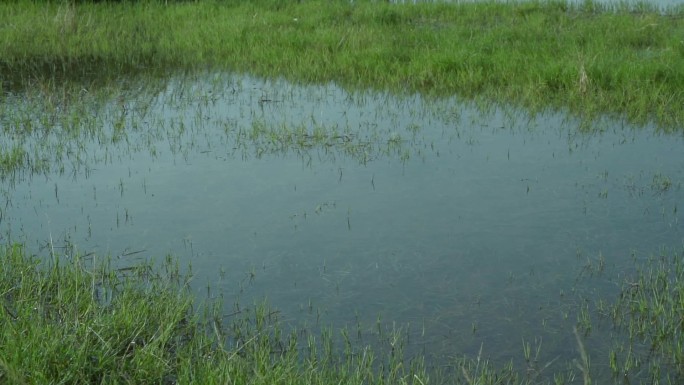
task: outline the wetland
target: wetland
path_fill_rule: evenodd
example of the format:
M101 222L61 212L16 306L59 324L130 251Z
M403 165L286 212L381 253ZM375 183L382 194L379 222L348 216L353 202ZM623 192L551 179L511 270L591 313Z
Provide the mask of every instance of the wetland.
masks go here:
M460 74L451 83L433 78L440 71L414 72L413 59L391 67L378 52L375 64L337 54L314 64L307 76L301 59L264 60L248 75L240 59L255 63L258 49L220 70L208 50L210 68L200 69L155 50L130 52L126 60L81 58L68 44L85 28L96 28L97 5L53 7L52 23L75 27L47 68L28 50L22 61L3 60L0 235L4 247L3 326L0 376L13 383L39 383L44 381L190 383L198 380L241 383L496 383L502 379L515 384L676 383L681 380L682 250L684 243L681 215L684 158L681 119L681 69L659 59L679 60L684 50L658 28L682 28L679 13L659 17L645 9L638 20L658 20L639 50L641 64L609 71L596 59L578 67L575 53L571 73L532 83L501 82L506 71L470 82L504 52L446 71ZM435 10L452 10L446 5L363 4L351 9L336 3L316 16L343 13L352 24L421 28L430 19L431 31L443 31ZM55 333L22 324L37 317L61 325L104 350L73 350L74 365L92 366L88 380L77 369L38 354L41 338ZM532 26L575 11L580 23L587 8L563 9L558 3L513 6L489 4L505 26L510 15L528 15ZM286 34L293 32L291 12L310 8L266 2L259 9ZM613 108L602 107L613 86L628 96ZM96 63L120 69L122 74L95 80ZM21 334L34 355L31 360L11 350ZM192 11L208 17L200 7L175 3L164 15ZM325 72L348 59L354 69L335 78ZM638 72L644 96L620 81ZM334 43L362 45L361 36L349 33ZM384 67L408 75L374 79ZM157 62L172 70L131 70ZM20 293L39 303L23 310ZM113 14L138 5L106 5ZM474 16L478 6L451 5ZM28 374L42 365L51 369L33 377ZM48 352L70 350L56 342ZM241 12L254 11L253 5L235 6ZM62 70L84 71L70 79ZM93 310L106 319L85 317ZM44 276L30 268L42 265ZM550 96L543 103L535 92Z

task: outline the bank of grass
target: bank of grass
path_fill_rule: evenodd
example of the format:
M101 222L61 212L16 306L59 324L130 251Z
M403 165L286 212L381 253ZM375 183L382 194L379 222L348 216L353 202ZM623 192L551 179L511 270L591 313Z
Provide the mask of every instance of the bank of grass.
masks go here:
M192 301L186 282L170 259L157 270L145 265L117 270L107 264L80 257L55 259L50 262L42 262L28 255L21 245L11 245L0 248L0 384L320 384L426 384L428 380L420 362L403 361L398 351L383 357L363 348L345 356L335 354L330 339L318 341L311 337L302 348L295 339L296 335L282 336L267 307L258 307L250 313L225 316L218 307L208 304L202 311Z
M660 126L679 130L684 124L684 9L672 9L662 12L647 6L602 6L590 1L572 7L564 2L539 2L505 3L490 1L453 4L436 3L400 4L360 1L208 1L195 3L135 2L69 5L65 2L22 1L0 4L0 69L5 87L22 87L37 79L113 79L124 73L204 69L230 70L306 82L335 81L345 86L442 95L454 95L522 106L532 110L565 109L589 119L603 113L616 114L636 123L656 121Z
M512 385L613 383L618 384L679 384L684 378L681 328L684 315L684 261L681 253L654 256L644 262L635 262L635 272L627 275L617 299L600 299L580 311L592 311L609 320L613 326L591 332L609 333L612 346L605 355L590 356L583 343L591 328L580 322L574 331L577 348L575 357L546 358L539 350L523 349L527 368L516 368L511 362L502 366L491 365L482 351L477 356L453 359L440 369L426 366L422 357L407 358L403 353L404 341L401 332L391 333L374 348L355 345L344 330L327 330L317 337L304 330L283 331L274 315L265 305L226 314L216 302L198 303L188 290L189 276L180 275L177 264L170 257L156 269L146 264L115 269L105 260L98 262L97 257L61 256L45 261L29 255L21 244L0 246L0 383L15 384L319 384L465 384L469 385L506 384ZM612 379L597 374L596 367L610 368ZM334 347L338 331L343 346Z

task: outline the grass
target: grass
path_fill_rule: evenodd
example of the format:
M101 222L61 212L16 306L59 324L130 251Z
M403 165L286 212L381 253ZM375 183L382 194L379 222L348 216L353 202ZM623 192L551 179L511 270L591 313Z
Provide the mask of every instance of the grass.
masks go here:
M97 264L95 257L63 256L46 263L29 256L21 245L2 246L0 253L0 383L23 384L67 383L72 384L266 384L290 383L323 384L422 384L428 382L420 361L404 361L398 348L386 357L377 357L367 350L348 350L345 356L335 354L330 332L319 340L310 335L305 346L300 347L296 340L298 334L282 335L273 319L273 313L263 306L240 310L242 314L226 316L210 301L201 310L194 306L188 284L170 258L157 271L146 265L117 269L105 262Z
M659 383L668 384L681 383L684 379L684 337L682 333L684 325L684 261L681 252L652 255L648 260L637 264L636 272L625 280L618 300L611 306L608 314L617 330L627 337L616 342L610 353L610 366L614 377L632 383L638 380L645 383Z
M35 259L28 257L21 246L15 245L2 248L1 284L2 302L0 349L0 381L13 384L78 383L162 383L189 372L202 369L185 367L177 364L184 357L196 357L199 365L207 359L201 359L211 351L212 340L196 333L190 300L166 281L152 276L146 267L127 269L125 275L103 266L85 269L83 260L78 258L72 261L56 261L44 267Z
M116 106L96 107L113 94L136 89L134 77L159 78L178 71L236 71L309 83L333 81L350 88L370 88L440 96L453 95L527 107L531 112L561 108L590 119L602 114L614 114L642 124L654 119L661 127L682 130L684 119L684 39L681 9L662 13L646 7L606 9L589 1L575 7L555 2L391 5L383 3L314 1L299 3L271 1L242 2L78 4L20 1L0 4L0 66L4 139L0 148L0 179L8 182L19 169L45 173L52 167L87 167L91 159L80 158L83 137L107 143L148 147L153 138L137 142L134 134L139 131L154 136L154 127L139 127ZM351 344L346 330L325 330L322 335L281 330L276 315L265 306L256 306L228 316L214 302L196 303L188 289L189 277L183 277L171 259L160 267L140 266L117 269L103 259L73 255L55 256L47 262L28 255L22 245L5 245L0 252L0 383L25 384L61 383L252 384L425 384L432 383L483 384L598 384L596 368L609 367L615 383L682 383L684 362L682 333L684 268L681 255L653 258L642 265L624 284L621 296L591 308L585 301L577 311L576 356L545 359L539 345L523 341L526 368L490 363L484 355L453 359L446 368L427 368L421 357L404 357L401 332L387 333L373 348ZM257 154L311 148L333 148L362 161L378 152L401 151L399 135L379 144L339 127L280 126L257 120L235 132L237 142L256 147ZM611 349L603 357L584 347L583 335L606 332L592 325L592 310L604 314L614 327ZM667 176L655 175L651 189L662 193L676 186ZM92 111L103 111L107 118L121 114L110 133ZM35 97L38 102L14 109L16 95ZM57 138L27 145L32 137Z
M247 100L250 90L235 82L231 74L194 73L182 78L165 79L136 76L116 85L117 93L113 95L113 88L105 87L86 92L72 84L65 85L59 93L40 87L23 91L20 96L10 94L0 106L0 133L4 134L0 146L0 180L10 186L31 176L68 173L86 175L115 154L129 155L142 152L156 158L166 146L175 155L187 157L189 151L204 142L224 145L232 149L232 156L257 158L271 154L294 154L308 164L314 159L332 161L343 156L363 164L385 157L396 157L404 161L419 151L415 134L420 128L415 126L412 136L369 127L352 126L344 117L332 123L312 115L296 119L285 117L275 120L262 117L226 119L207 119L206 112L218 100ZM283 103L306 102L311 98L297 86L289 85L256 102L259 109L280 108ZM159 109L162 104L175 110L173 119L165 116ZM446 115L445 111L428 111L431 116ZM365 98L364 93L352 97Z
M684 70L684 20L681 8L663 12L646 6L602 6L591 1L574 6L561 2L502 3L498 2L394 4L370 2L327 1L291 2L280 1L175 3L149 2L68 5L62 2L48 3L27 0L0 4L0 71L5 89L23 88L35 81L60 83L64 78L103 83L130 72L161 73L186 69L229 70L305 82L336 82L350 88L386 89L402 93L418 92L434 95L454 95L522 106L534 111L560 108L590 119L606 113L622 116L635 123L654 121L664 128L681 129L684 122Z
M29 255L21 244L3 245L0 252L0 383L25 384L67 383L78 384L128 384L132 383L177 384L460 384L589 384L593 383L674 384L684 379L681 328L684 309L682 302L684 267L680 254L650 258L625 280L622 293L598 312L611 320L611 349L607 355L590 357L582 336L575 327L576 357L556 357L545 361L540 340L522 343L527 368L518 368L511 362L502 366L489 362L481 349L477 357L456 357L443 368L427 367L421 356L410 358L403 353L406 341L402 330L379 331L380 341L372 347L355 343L347 330L324 329L318 337L305 330L283 331L276 313L263 304L225 314L216 301L197 302L189 290L190 275L181 275L178 266L170 256L157 269L147 265L118 268L95 256L55 255L48 262ZM596 377L594 365L610 366L613 380Z

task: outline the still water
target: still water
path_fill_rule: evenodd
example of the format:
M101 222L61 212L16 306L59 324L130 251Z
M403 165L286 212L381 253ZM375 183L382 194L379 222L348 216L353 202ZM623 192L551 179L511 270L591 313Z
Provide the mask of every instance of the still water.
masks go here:
M238 302L242 307L266 299L289 325L348 327L368 332L378 328L403 328L413 348L444 359L480 351L500 360L522 355L522 343L544 335L548 357L575 354L572 331L578 303L589 297L616 294L618 278L633 269L633 258L641 259L664 248L680 248L684 243L683 217L684 139L681 134L664 134L651 127L632 127L616 119L599 122L589 130L560 112L533 117L511 108L491 107L485 111L454 99L423 99L420 95L397 97L375 92L347 92L333 85L307 86L222 74L170 79L153 90L126 92L80 118L84 127L66 140L59 124L31 113L30 102L9 98L1 119L4 130L12 129L17 115L54 128L20 138L3 136L5 148L20 141L36 159L52 159L52 171L34 175L24 174L3 182L2 241L25 241L34 252L46 253L45 244L112 257L123 266L172 254L184 265L191 264L197 296L223 294L227 313ZM591 276L597 265L607 272L600 280ZM588 349L601 349L588 340Z

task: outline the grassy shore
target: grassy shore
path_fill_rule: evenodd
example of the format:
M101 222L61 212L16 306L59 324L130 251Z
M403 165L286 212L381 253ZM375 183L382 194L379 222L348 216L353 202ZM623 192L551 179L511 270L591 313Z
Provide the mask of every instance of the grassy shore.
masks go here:
M491 1L456 4L390 4L382 2L314 1L300 2L281 1L172 3L148 2L67 5L63 2L20 1L0 4L0 71L5 89L53 80L105 81L130 72L154 73L184 69L213 69L238 71L305 82L335 81L347 87L361 87L439 95L455 95L523 106L531 110L565 109L588 119L604 113L624 116L636 123L655 121L664 128L682 129L684 122L684 11L672 9L663 13L648 7L604 7L590 1L573 7L561 2L500 3Z
M283 335L272 313L263 305L225 316L211 301L199 308L194 305L186 282L171 259L157 269L144 265L115 270L105 261L98 263L95 257L63 257L41 262L28 254L20 244L0 248L0 384L349 384L427 384L427 376L419 361L405 362L397 350L386 356L374 356L370 350L362 349L338 356L334 351L330 334L318 341L313 335L300 344L295 338L304 334Z
M188 276L182 276L172 258L156 268L145 265L115 268L99 257L53 256L52 261L42 261L27 254L23 245L13 244L0 247L0 383L17 384L71 383L76 384L434 384L591 384L595 374L592 365L609 367L613 380L601 378L601 383L674 384L684 380L681 326L684 309L684 264L681 254L655 256L644 262L635 263L640 267L624 280L622 291L617 299L600 299L584 309L610 321L611 348L607 355L590 357L582 342L591 327L578 321L581 334L576 328L577 358L563 357L566 363L543 372L560 357L546 360L538 349L533 355L529 345L525 351L527 370L517 369L511 364L496 368L483 356L453 359L444 370L428 369L421 357L404 357L401 333L391 333L374 349L349 342L349 332L328 330L318 337L301 330L284 333L273 312L263 305L226 313L213 300L199 305L188 290ZM342 347L334 347L334 340L346 341Z

